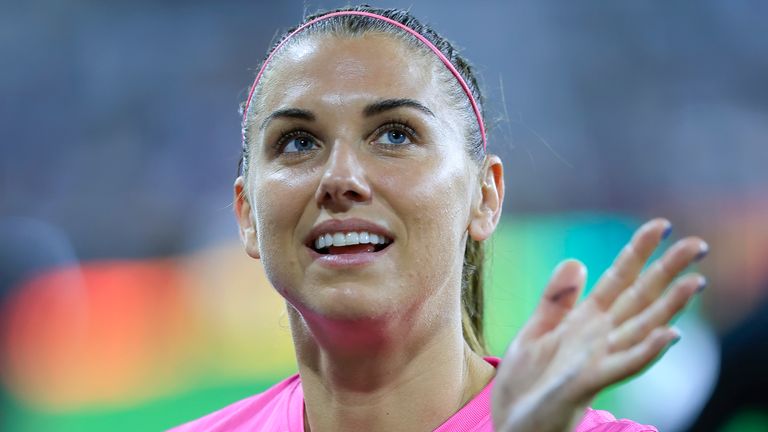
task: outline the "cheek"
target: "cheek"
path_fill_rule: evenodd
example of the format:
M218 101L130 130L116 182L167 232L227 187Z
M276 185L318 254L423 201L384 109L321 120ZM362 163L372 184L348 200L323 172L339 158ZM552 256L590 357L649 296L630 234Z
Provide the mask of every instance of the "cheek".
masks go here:
M412 178L404 179L409 182L409 187L403 186L403 190L408 191L408 202L417 210L412 213L414 222L430 232L440 232L455 238L457 234L465 230L469 212L469 199L467 185L467 176L463 167L449 164L441 164L433 169L420 171L414 169Z
M269 279L275 286L282 285L294 278L302 271L297 254L302 239L297 237L296 230L308 204L312 202L314 189L313 184L314 179L309 171L298 175L285 171L265 174L254 179L253 190L254 214L262 263Z
M393 193L393 204L403 220L407 233L407 243L404 248L408 258L407 262L412 271L417 274L428 268L432 269L433 277L454 275L457 265L460 275L460 267L463 260L463 241L469 220L469 210L468 175L462 164L437 164L434 167L401 171L402 175L388 179L391 184L390 189Z

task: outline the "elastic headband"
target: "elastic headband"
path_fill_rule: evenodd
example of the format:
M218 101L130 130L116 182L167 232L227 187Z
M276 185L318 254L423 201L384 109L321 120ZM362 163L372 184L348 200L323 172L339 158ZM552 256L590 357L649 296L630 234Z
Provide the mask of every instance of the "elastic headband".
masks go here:
M407 32L418 39L434 52L447 68L455 77L468 97L474 111L479 126L483 144L483 150L486 151L486 133L479 107L469 87L458 71L446 56L432 43L428 39L409 27L401 23L391 19L374 13L362 11L340 11L327 14L313 19L297 28L281 41L268 56L262 65L255 79L251 88L244 108L243 119L242 139L244 148L246 144L245 132L247 115L255 89L267 66L273 57L288 40L298 33L314 23L337 16L352 15L364 16L380 20L393 25Z

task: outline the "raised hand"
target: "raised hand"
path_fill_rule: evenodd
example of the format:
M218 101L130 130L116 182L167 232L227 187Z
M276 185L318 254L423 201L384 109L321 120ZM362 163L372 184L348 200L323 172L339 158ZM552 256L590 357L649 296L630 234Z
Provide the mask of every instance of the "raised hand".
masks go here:
M577 304L586 279L586 269L579 261L565 260L556 269L534 314L510 346L498 369L494 387L492 411L495 431L570 432L596 394L605 387L636 374L652 363L680 335L668 325L670 321L706 283L700 274L691 274L675 279L690 263L703 257L708 249L707 243L696 237L688 237L677 242L641 274L642 269L657 246L669 233L671 225L664 219L655 219L643 225L619 254L609 269L603 274L591 293L585 300Z

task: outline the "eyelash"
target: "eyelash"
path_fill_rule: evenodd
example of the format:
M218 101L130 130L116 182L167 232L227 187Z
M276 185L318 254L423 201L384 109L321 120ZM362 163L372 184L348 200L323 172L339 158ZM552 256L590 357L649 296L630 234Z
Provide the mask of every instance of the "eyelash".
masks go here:
M372 134L376 139L385 132L389 130L396 130L405 134L413 143L418 135L408 120L402 119L396 119L378 127ZM301 137L307 137L313 140L318 141L311 133L301 129L291 129L280 132L279 137L273 144L274 152L280 155L298 156L290 153L283 153L282 151L288 143L290 139ZM383 145L391 147L393 145ZM294 152L298 154L303 152Z
M305 137L317 142L318 140L310 133L302 129L288 129L279 133L279 138L272 144L272 148L275 155L285 157L302 157L304 152L291 152L285 153L283 151L291 139Z
M379 127L372 134L376 139L386 131L391 130L396 130L405 134L413 143L418 137L418 135L414 129L407 120L403 119L397 119L384 124ZM402 144L403 146L406 144Z

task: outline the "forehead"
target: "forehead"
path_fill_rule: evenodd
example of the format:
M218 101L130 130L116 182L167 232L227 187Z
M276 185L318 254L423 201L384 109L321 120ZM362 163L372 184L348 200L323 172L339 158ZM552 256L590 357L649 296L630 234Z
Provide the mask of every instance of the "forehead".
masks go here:
M384 98L414 98L431 107L438 105L440 91L435 74L434 59L407 46L404 42L385 35L368 34L355 37L342 37L329 35L309 37L288 46L276 58L262 90L264 109L286 106L319 104L349 106Z

